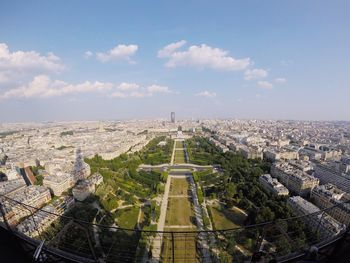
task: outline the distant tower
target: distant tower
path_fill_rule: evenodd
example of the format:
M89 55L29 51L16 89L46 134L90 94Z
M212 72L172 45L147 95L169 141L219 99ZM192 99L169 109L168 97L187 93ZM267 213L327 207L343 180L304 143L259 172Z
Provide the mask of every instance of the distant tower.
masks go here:
M175 123L175 112L171 112L171 123Z

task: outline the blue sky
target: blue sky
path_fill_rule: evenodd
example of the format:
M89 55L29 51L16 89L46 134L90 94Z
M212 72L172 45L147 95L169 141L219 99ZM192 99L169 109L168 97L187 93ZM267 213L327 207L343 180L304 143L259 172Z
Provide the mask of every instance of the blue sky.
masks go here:
M32 121L95 120L141 118L168 118L173 110L179 119L199 118L250 118L275 119L350 120L349 98L350 94L350 30L349 1L170 1L0 1L0 79L0 122Z

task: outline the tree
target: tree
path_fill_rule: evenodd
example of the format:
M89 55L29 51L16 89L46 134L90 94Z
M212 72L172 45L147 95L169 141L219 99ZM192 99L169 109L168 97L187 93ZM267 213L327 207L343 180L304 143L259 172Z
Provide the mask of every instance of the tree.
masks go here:
M236 195L237 191L236 186L234 183L228 183L226 187L226 198L232 198Z
M43 181L44 177L42 175L38 175L37 174L36 179L35 185L43 185Z
M291 247L288 241L284 236L281 236L277 239L276 243L277 253L280 255L285 255L290 253L291 251Z
M118 208L118 200L117 198L113 196L110 196L108 197L101 202L103 206L106 211L110 211L115 209Z
M233 255L235 250L236 242L234 238L235 237L231 237L228 241L227 248L226 246L226 251L231 255Z
M163 171L161 174L161 181L165 183L167 181L168 175L169 173L167 171Z
M269 207L264 207L262 208L261 208L256 218L256 223L260 223L264 222L273 221L275 217L275 214L273 213Z
M197 193L198 201L201 205L202 204L204 200L203 192L202 192L201 188L198 187L197 189Z

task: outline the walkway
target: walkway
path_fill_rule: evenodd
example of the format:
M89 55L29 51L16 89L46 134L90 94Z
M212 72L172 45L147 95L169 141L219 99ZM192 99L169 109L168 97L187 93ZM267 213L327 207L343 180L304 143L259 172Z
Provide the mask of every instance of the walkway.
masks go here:
M173 152L172 153L170 165L172 166L174 163L175 154L176 146L176 140L174 140Z
M192 192L193 198L193 203L195 215L197 223L197 227L199 231L201 231L205 230L202 215L202 210L198 200L196 184L195 183L192 176L189 177L190 181L190 187ZM199 235L199 241L201 244L200 248L202 251L203 262L210 262L210 254L209 250L210 250L207 240L208 240L208 236L205 232L201 232Z
M167 210L170 187L171 175L168 175L168 177L165 186L164 193L161 204L160 210L160 214L157 226L157 231L164 231L164 228ZM158 262L158 259L160 259L162 243L163 234L159 234L158 236L159 237L154 239L153 244L153 249L152 254L153 256L156 260L152 262Z
M186 195L169 195L169 198L188 198L192 196Z
M167 228L182 228L186 229L197 228L192 225L167 225Z
M169 197L179 197L188 198L188 195L175 195L169 196L171 181L172 178L189 178L189 183L192 194L192 201L197 224L197 230L201 231L205 230L202 215L202 208L198 201L196 185L193 178L192 173L188 173L184 172L186 174L180 175L175 175L169 174L166 182L165 187L164 194L161 203L160 211L160 215L157 226L157 231L164 231L165 222L167 211ZM157 166L145 165L140 165L139 168L142 169L152 169L157 167L162 168L184 168L205 169L212 168L212 166L203 166L191 164L187 164L174 165L175 152L176 148L176 144L177 140L174 141L174 146L170 165L161 165ZM198 236L199 249L201 250L202 257L204 263L211 263L208 241L208 235L202 231ZM160 261L163 237L163 233L159 233L153 241L153 248L152 252L153 258L152 262L158 262ZM182 228L187 229L190 227L187 225L170 225L169 228Z
M151 165L145 164L141 164L139 167L139 169L146 169L144 170L151 169L182 169L180 168L187 169L209 169L214 167L211 165L198 165L189 163L175 164L173 163L174 157L174 151L173 153L170 164Z

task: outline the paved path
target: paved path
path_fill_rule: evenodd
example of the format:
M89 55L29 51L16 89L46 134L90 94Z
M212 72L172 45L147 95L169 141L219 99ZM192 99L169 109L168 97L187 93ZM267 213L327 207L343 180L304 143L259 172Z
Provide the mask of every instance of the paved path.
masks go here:
M160 169L164 168L171 169L182 169L180 168L187 169L185 168L192 169L209 169L214 167L211 165L198 165L189 163L175 164L173 163L174 157L174 153L173 153L170 164L153 165L143 164L139 165L139 169Z
M174 163L175 154L176 146L176 139L174 142L173 153L172 151L171 161L170 165L172 166Z
M140 224L142 212L142 206L139 207L139 212L137 222L137 227L140 231L141 229Z
M184 228L186 229L197 228L193 225L167 225L167 228Z
M118 206L117 208L111 210L110 212L112 212L112 213L118 210L130 207L134 207L136 205L120 205L122 206Z
M160 214L157 226L157 231L164 231L164 228L167 210L168 200L170 188L171 175L169 173L165 186L164 194L163 196L160 209ZM153 249L152 254L153 256L156 260L152 262L157 262L160 257L161 253L162 241L162 234L159 234L158 238L155 238L153 242Z
M192 196L186 195L169 195L169 198L188 198Z
M195 215L197 223L197 227L199 231L201 231L205 230L202 215L202 210L198 200L196 185L194 181L192 176L189 177L190 187L192 192L193 198L193 203ZM198 236L199 237L199 241L201 245L200 248L202 251L203 262L207 263L211 262L210 258L209 245L207 241L208 240L208 236L205 232L201 232Z
M189 178L190 190L191 188L193 200L192 201L194 208L195 215L197 223L197 230L203 231L204 227L202 215L202 208L198 201L196 185L193 179L192 174L177 175L173 176L169 174L165 185L164 194L161 203L160 211L160 215L157 226L157 231L164 231L165 222L169 197L184 197L188 198L188 195L175 195L169 196L171 180L172 177L181 178ZM203 261L201 262L207 263L211 263L210 255L209 251L208 238L207 234L202 232L198 235L199 239L200 248L202 253ZM152 262L159 262L160 260L163 237L163 233L159 233L156 238L153 239L153 248L152 253L153 257ZM197 165L189 164L182 164L179 166L174 165L174 161L176 146L176 139L174 145L170 166L166 166L169 168L183 167L183 166L191 168L206 168L206 167ZM188 228L191 226L185 225L172 225L166 227L173 228ZM145 165L141 165L140 168L155 168L156 166ZM212 166L207 166L208 168L212 168ZM166 165L161 165L162 168ZM188 154L187 159L188 161Z

